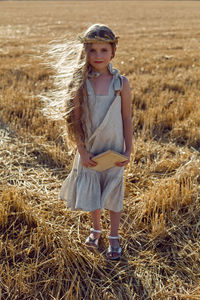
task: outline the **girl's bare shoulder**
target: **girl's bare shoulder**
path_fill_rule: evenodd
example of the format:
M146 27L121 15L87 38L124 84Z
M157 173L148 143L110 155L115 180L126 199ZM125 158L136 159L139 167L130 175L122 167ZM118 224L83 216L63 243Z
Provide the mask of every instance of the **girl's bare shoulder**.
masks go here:
M123 75L121 75L123 80L124 85L125 84L129 84L129 81L127 77Z
M122 75L123 83L122 89L121 91L122 95L124 93L126 93L130 91L130 86L128 78Z

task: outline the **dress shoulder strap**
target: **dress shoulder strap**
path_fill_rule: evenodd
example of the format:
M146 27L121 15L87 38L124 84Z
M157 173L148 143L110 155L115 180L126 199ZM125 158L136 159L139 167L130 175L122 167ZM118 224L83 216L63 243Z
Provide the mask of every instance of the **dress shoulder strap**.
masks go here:
M93 93L93 88L88 78L87 77L86 82L87 92L90 97Z
M108 68L110 72L113 76L114 77L113 80L114 80L113 84L115 92L120 92L122 90L123 86L123 77L119 72L117 69L113 68L111 62L108 66Z

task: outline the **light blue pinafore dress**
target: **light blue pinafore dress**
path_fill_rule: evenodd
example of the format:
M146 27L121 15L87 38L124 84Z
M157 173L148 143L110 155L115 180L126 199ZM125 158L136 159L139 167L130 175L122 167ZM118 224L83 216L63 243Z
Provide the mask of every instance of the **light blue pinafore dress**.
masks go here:
M121 211L123 206L124 188L123 173L124 175L124 167L114 167L104 171L100 172L93 170L82 165L79 153L77 150L74 160L72 169L70 173L63 183L60 192L60 198L66 201L67 207L73 210L93 211L99 209L108 209L117 212ZM120 92L122 89L123 83L123 79L118 70L114 69L110 63L109 66L109 70L113 77L107 95L95 95L94 91L89 79L86 80L90 109L91 113L90 113L93 131L90 126L86 124L89 138L86 144L86 149L90 152L96 155L108 150L114 150L120 153L123 153L124 149L123 125L121 111L121 99ZM85 112L86 118L87 120L87 112Z

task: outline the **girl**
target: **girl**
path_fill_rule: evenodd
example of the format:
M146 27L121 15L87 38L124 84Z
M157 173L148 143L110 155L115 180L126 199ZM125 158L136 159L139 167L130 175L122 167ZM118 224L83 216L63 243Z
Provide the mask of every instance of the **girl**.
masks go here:
M110 211L110 219L111 223L109 239L109 247L106 254L109 259L115 259L119 258L122 250L120 246L120 240L118 233L124 191L123 180L124 166L128 164L130 158L132 142L131 97L129 83L126 77L120 75L119 71L113 68L111 62L115 55L118 39L109 27L99 24L95 24L88 28L82 37L79 37L80 42L78 47L72 49L71 53L76 53L76 64L71 75L71 80L68 84L66 94L66 102L64 116L66 121L68 138L75 145L77 149L71 173L67 177L62 186L60 196L71 210L79 210L90 211L93 225L90 234L86 240L86 245L97 248L99 239L101 234L101 226L100 221L101 211L104 207ZM92 160L93 156L111 149L125 155L128 158L124 162L116 163L116 166L105 171L99 172L89 168L97 164ZM69 67L64 70L69 73Z

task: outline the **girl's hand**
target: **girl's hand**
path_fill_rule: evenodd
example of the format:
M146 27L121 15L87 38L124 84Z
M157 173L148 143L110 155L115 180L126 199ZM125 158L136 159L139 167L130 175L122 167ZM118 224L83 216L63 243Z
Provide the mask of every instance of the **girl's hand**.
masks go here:
M81 161L83 165L83 166L88 167L92 167L97 165L98 164L90 159L94 156L92 153L91 153L87 151L83 151L85 152L80 153Z
M130 154L132 154L128 151L126 151L122 154L127 157L127 158L128 159L123 162L116 162L116 166L121 167L126 166L130 161Z

